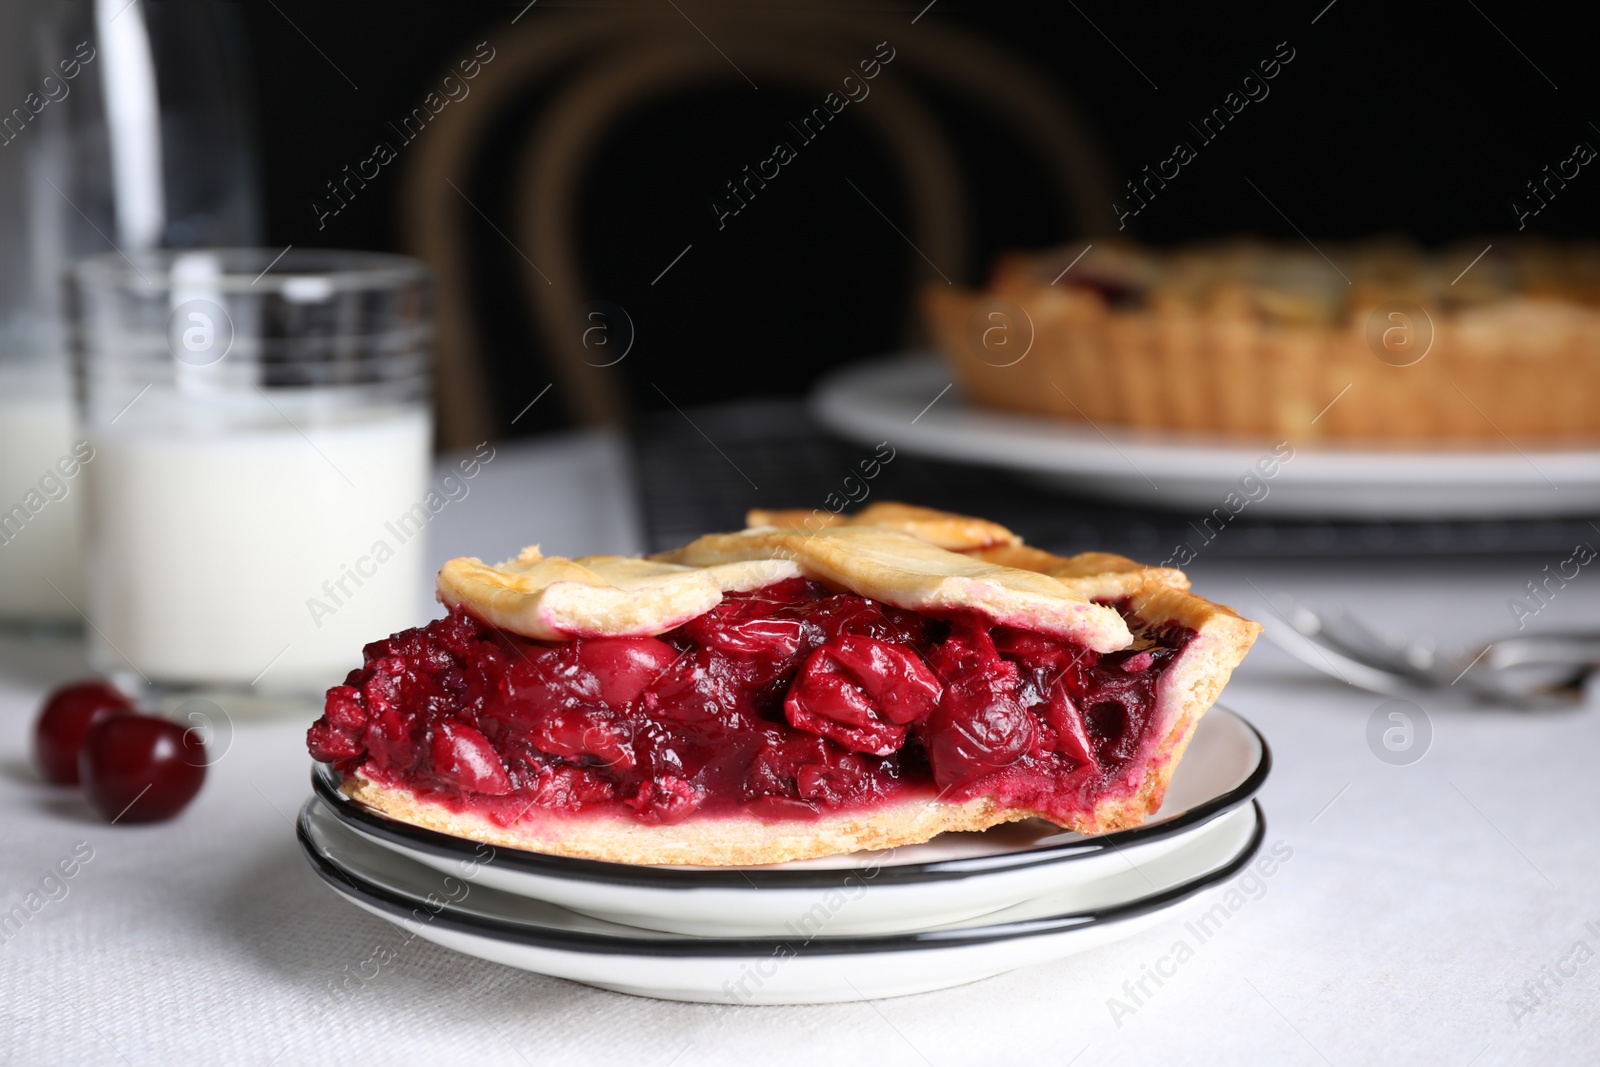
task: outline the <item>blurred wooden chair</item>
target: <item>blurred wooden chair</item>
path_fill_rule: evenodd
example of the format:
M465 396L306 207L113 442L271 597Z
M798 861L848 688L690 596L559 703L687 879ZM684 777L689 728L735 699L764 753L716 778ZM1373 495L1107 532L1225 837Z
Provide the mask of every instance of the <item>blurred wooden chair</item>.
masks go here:
M638 107L671 94L748 78L827 94L884 40L896 53L872 84L870 105L854 112L881 139L905 186L910 211L909 238L931 259L968 273L969 220L956 156L935 118L901 74L907 68L984 106L1042 159L1067 217L1088 236L1110 230L1110 189L1097 152L1069 103L1017 58L990 44L923 20L914 25L902 14L854 9L844 3L728 6L680 11L670 2L642 2L602 11L542 11L492 43L497 52L443 121L418 140L407 165L402 200L409 249L432 266L438 281L436 398L440 447L462 447L499 434L471 296L472 267L467 228L475 209L463 194L493 126L538 87L553 86L553 94L526 134L517 169L516 245L527 250L521 281L555 380L580 424L615 423L628 411L618 370L590 363L577 323L589 297L579 263L575 208L586 170L606 133ZM919 275L933 277L933 268L914 256Z

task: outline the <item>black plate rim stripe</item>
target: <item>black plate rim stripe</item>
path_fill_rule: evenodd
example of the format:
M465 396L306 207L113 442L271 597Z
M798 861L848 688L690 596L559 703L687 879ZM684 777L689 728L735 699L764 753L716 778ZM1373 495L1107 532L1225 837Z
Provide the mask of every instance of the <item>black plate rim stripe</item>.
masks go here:
M860 953L964 947L1041 936L1136 918L1185 900L1226 881L1245 867L1257 855L1266 833L1266 820L1258 802L1252 801L1257 825L1245 847L1225 865L1163 891L1110 907L994 926L870 936L820 937L798 942L767 938L686 938L668 940L546 929L454 911L446 904L428 921L455 932L536 947L610 955L746 959L777 955L830 956ZM389 916L412 919L421 902L341 868L314 844L306 827L313 800L308 800L297 823L297 838L315 873L343 896L353 894Z

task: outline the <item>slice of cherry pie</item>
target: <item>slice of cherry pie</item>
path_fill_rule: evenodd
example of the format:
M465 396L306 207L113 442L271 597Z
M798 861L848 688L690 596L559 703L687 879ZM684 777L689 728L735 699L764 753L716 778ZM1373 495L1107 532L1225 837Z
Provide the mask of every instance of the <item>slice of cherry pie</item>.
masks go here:
M1036 817L1089 834L1135 826L1157 808L1193 730L1255 638L1260 626L1189 592L1185 575L1098 552L1063 558L1032 548L997 524L904 505L879 503L849 517L807 512L752 512L743 532L710 535L656 557L544 557L534 547L502 565L457 558L440 570L438 589L449 616L366 646L365 665L328 693L324 716L307 733L311 755L337 766L349 796L392 817L461 837L542 852L631 863L759 864L919 842L941 833Z

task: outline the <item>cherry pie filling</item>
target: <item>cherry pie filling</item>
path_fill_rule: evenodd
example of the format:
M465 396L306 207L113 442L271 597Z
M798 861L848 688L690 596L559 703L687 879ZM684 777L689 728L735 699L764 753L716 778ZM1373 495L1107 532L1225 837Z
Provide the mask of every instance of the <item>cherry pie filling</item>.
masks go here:
M1104 794L1137 789L1143 759L1160 740L1151 728L1157 682L1195 632L1178 625L1149 625L1116 601L1136 639L1129 649L1103 655L1045 634L999 625L973 612L934 618L795 578L748 593L728 594L715 609L659 637L580 637L555 645L504 633L457 607L448 617L365 646L364 665L328 693L324 716L307 732L312 757L507 827L534 810L620 814L648 824L745 813L766 819L808 818L918 796L960 801L981 795L1060 817L1089 810Z

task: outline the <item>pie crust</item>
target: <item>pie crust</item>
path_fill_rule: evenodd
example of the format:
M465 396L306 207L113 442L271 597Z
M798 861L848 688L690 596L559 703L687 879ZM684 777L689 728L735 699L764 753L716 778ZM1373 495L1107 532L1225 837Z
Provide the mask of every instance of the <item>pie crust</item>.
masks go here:
M901 532L923 541L951 551L964 552L1004 545L1021 545L1021 538L1005 527L990 521L897 502L878 502L850 515L815 509L811 511L800 509L775 510L751 509L746 516L747 528L766 527L813 532L825 528L853 525L862 525Z
M1600 436L1600 407L1588 400L1600 392L1600 244L1497 239L1486 253L1484 239L1431 254L1395 240L1320 246L1323 255L1306 247L1239 241L1158 251L1118 242L1001 258L988 287L975 291L939 285L926 289L923 305L930 332L970 398L979 405L1096 425L1290 440L1377 441L1420 445L1454 442L1498 449L1526 440L1591 440Z
M1098 604L1045 574L990 562L968 553L953 552L894 529L852 522L810 533L759 527L736 533L707 535L655 559L699 567L716 567L753 560L786 559L794 561L806 576L897 607L932 614L958 609L974 610L999 623L1043 632L1076 642L1100 653L1126 648L1133 638L1123 618L1112 608Z
M660 826L618 815L529 809L508 826L377 780L358 767L344 777L343 791L362 804L403 821L458 837L545 853L635 864L746 865L772 863L922 842L941 832L977 830L1039 816L1088 835L1136 826L1157 809L1196 726L1260 631L1259 625L1190 592L1184 574L1099 552L1064 558L1023 545L1015 535L993 523L898 505L880 505L814 530L796 529L809 512L751 512L751 527L739 533L710 535L648 560L599 557L571 560L540 556L535 548L494 568L473 560L452 560L439 575L440 598L512 632L550 642L575 634L657 634L712 606L725 590L751 589L796 574L909 610L932 613L955 607L1105 652L1128 648L1134 637L1118 610L1097 601L1123 602L1145 627L1179 626L1194 632L1157 680L1146 735L1159 738L1146 760L1130 760L1094 806L1063 818L984 795L952 800L916 795L800 819L715 814Z
M465 606L483 620L512 633L542 641L564 641L577 636L661 634L712 609L726 592L754 590L802 574L793 562L776 557L728 562L713 566L692 567L657 560L612 556L585 557L576 560L542 556L537 546L529 546L513 560L490 566L474 558L453 558L442 567L437 580L438 597L447 607Z

